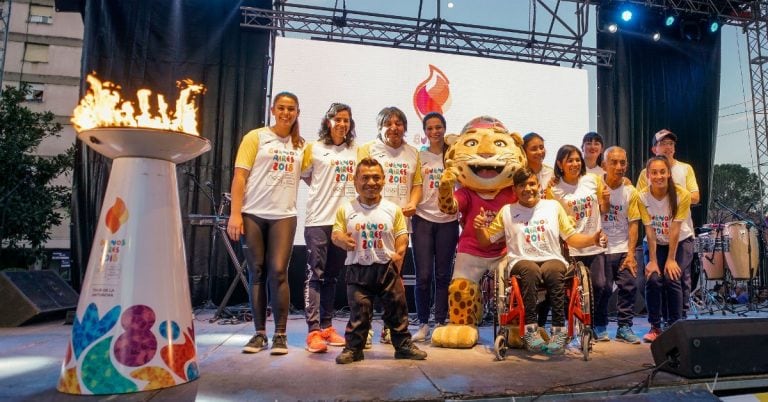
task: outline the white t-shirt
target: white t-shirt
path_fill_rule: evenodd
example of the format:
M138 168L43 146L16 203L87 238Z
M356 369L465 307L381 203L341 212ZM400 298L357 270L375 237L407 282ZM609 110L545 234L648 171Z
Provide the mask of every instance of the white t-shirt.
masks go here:
M602 191L602 179L592 174L588 173L580 177L576 185L570 185L561 179L558 184L552 188L552 194L555 200L559 201L568 215L574 219L576 231L583 234L593 234L601 229L601 221L598 196ZM606 250L598 246L595 245L579 249L569 246L569 252L571 256L586 256L598 254Z
M546 198L546 193L547 187L550 181L554 176L554 169L546 164L542 164L542 168L536 175L539 183L540 189L540 198L542 199Z
M237 153L235 166L250 171L246 182L245 195L241 212L251 214L266 219L280 219L297 215L296 201L304 148L294 149L290 136L283 138L278 136L267 127L263 127L251 131L244 136Z
M442 154L435 154L429 151L421 151L420 153L422 184L422 200L417 206L416 211L416 215L426 220L437 223L444 223L457 220L457 214L445 214L439 210L438 201L439 196L438 191L439 184L444 168L443 158Z
M599 165L596 165L596 166L592 168L586 167L586 171L587 173L591 173L597 175L598 177L602 177L605 173L604 169Z
M691 193L695 192L699 192L699 188L696 179L692 166L686 163L679 161L675 161L675 163L672 167L670 172L674 183ZM637 190L641 191L648 186L647 182L646 169L643 169L640 173L637 183Z
M673 218L669 205L668 196L658 201L651 193L648 188L641 191L639 195L640 201L640 210L642 221L645 226L650 226L655 231L657 244L662 245L668 245L670 226L672 221L682 221L679 238L679 242L693 236L693 226L691 218L690 201L690 193L678 185L676 185L676 189L678 205L677 212Z
M399 236L408 233L405 222L405 218L398 206L388 200L382 199L377 205L365 205L355 199L344 204L337 211L333 228L334 232L350 233L356 244L355 250L347 252L345 265L357 264L364 265L371 265L375 263L383 264L388 263L395 252L395 239Z
M381 194L383 198L393 202L400 207L405 207L409 201L412 186L421 185L422 181L420 166L419 151L411 145L403 144L398 148L392 148L376 138L360 147L358 153L358 160L368 156L377 160L383 166L385 177L385 183Z
M639 196L634 186L622 184L615 189L610 189L610 206L607 212L602 214L602 228L608 239L606 251L607 254L624 253L628 252L629 222L640 220L639 204Z
M555 259L567 264L560 251L560 239L565 240L576 232L565 211L557 201L551 200L540 200L533 208L524 207L518 203L508 204L504 206L496 216L488 228L488 232L491 242L496 242L505 237L510 269L518 262L524 260L539 262Z
M311 183L309 187L305 224L306 227L332 225L335 219L335 213L345 201L356 198L356 193L354 185L354 177L357 154L357 148L354 144L350 146L343 144L338 146L317 141L308 145L305 149L305 158L306 164L302 170L302 177L311 177Z

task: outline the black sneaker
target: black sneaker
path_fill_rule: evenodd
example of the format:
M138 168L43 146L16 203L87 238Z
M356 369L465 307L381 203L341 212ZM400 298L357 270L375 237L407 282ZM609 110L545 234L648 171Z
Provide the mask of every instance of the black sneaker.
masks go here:
M268 340L264 334L257 333L251 338L247 344L243 347L242 352L245 353L256 353L267 348L268 346Z
M279 335L281 334L274 334L272 341L272 346L270 350L270 355L284 355L288 353L287 342L287 337L285 334Z
M363 360L364 356L363 351L355 351L351 349L345 347L339 355L335 359L337 364L347 364Z
M421 350L416 346L412 344L396 349L395 353L394 355L395 359L401 359L422 360L426 359L427 353Z

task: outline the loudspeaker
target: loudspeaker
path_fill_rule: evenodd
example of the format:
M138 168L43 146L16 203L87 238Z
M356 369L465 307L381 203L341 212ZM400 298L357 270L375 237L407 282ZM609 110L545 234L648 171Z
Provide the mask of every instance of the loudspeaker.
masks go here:
M44 270L42 271L20 271L0 272L0 327L7 327L18 326L34 318L47 314L77 308L78 294L54 272Z
M689 378L700 378L720 376L742 375L768 373L768 318L744 318L742 319L695 320L680 320L660 335L651 345L651 349L655 364L665 371Z

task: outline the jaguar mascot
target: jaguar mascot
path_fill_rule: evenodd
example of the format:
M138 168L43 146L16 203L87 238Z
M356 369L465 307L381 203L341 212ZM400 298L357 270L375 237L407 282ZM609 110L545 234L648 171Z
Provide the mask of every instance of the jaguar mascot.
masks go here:
M446 153L445 168L439 186L439 209L448 214L460 213L461 232L458 244L454 271L449 290L449 324L435 329L432 335L432 345L453 348L471 348L476 344L479 336L477 327L483 316L482 296L479 285L482 277L486 271L496 272L507 265L505 242L499 242L487 247L481 247L476 240L473 220L479 214L485 214L489 223L503 205L517 201L512 180L513 172L527 164L520 134L510 133L500 121L490 116L480 116L466 124L459 135L452 134L445 137L446 142L450 147ZM457 180L461 187L455 190Z

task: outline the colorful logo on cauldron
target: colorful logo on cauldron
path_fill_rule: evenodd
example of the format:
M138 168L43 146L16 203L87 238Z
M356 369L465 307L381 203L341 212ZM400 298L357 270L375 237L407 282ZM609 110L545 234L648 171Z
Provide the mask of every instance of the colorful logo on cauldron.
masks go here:
M435 112L443 114L450 108L451 100L448 77L436 66L429 64L429 76L423 81L416 86L413 97L413 102L414 108L420 120L427 114L431 112ZM427 143L427 138L422 134L418 134L418 142L423 145Z
M121 198L117 197L114 203L107 212L105 220L105 224L112 234L117 232L122 224L123 224L128 220L129 216L127 208L125 202Z

